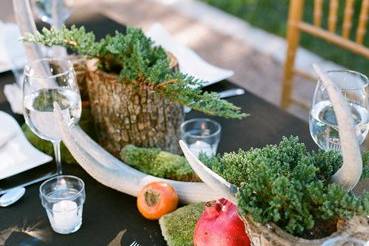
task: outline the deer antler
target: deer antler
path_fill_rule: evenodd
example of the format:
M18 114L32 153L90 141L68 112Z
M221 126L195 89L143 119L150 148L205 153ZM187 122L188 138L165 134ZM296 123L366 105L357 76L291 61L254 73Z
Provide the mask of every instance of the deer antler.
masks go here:
M86 172L101 183L109 187L122 192L135 196L142 187L149 182L156 181L163 181L173 186L182 202L189 203L213 200L219 198L219 194L209 188L206 184L199 182L184 182L158 178L150 175L145 174L129 166L117 159L105 150L82 131L78 126L71 128L65 123L59 105L55 103L54 108L54 113L57 120L63 142L77 161Z
M358 141L355 133L352 115L348 105L343 96L335 86L328 76L320 69L318 65L313 64L313 67L327 91L332 104L337 119L341 148L343 159L343 164L341 167L332 177L333 182L340 184L347 190L350 190L354 188L360 179L362 172L362 159Z

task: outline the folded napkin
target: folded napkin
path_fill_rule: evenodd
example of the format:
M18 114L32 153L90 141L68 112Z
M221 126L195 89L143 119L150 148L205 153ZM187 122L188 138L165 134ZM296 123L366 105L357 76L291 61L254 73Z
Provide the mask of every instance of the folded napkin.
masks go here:
M160 24L156 22L145 35L149 36L153 40L155 44L160 45L168 51L174 54L178 61L181 72L192 76L205 82L203 86L209 85L231 77L234 73L233 71L220 68L210 64L205 61L191 49L185 46L177 41L171 37L170 33Z
M26 63L26 59L25 50L20 39L21 35L19 29L17 25L13 23L4 23L0 21L0 72L8 71L12 69L23 68Z
M15 83L11 84L8 84L4 86L4 94L8 101L11 107L11 110L15 113L19 114L23 114L23 110L22 99L23 101L22 95L22 91L20 87Z
M4 112L0 111L0 180L14 175L33 168L39 166L52 160L51 157L41 152L35 148L28 142L16 120L8 114Z
M20 80L22 79L17 77L17 76L21 77L23 68L26 63L26 59L25 50L21 41L20 40L21 35L19 29L17 25L13 23L4 23L0 21L0 72L4 72L9 70L13 70L15 76ZM7 99L10 104L11 108L14 113L22 114L23 109L22 104L22 91L16 82L12 84L5 85L4 89L4 93ZM21 83L21 81L18 82Z

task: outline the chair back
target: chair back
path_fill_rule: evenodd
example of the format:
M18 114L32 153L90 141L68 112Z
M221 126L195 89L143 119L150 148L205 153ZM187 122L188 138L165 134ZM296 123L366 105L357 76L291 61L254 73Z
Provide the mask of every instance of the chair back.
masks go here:
M301 31L315 37L329 42L342 48L369 59L369 48L364 45L364 40L367 29L369 6L369 0L329 0L327 13L323 12L324 0L314 0L313 7L313 15L312 22L305 21L303 16L305 7L305 0L290 0L287 35L287 53L284 70L282 89L281 104L282 108L287 108L292 102L307 108L307 105L294 99L292 95L293 85L293 76L296 72L305 77L309 77L309 75L295 69L294 66L296 53L299 45ZM343 10L343 20L338 20L339 9ZM353 16L358 14L359 18L356 25L354 25ZM322 23L324 19L324 14L327 14L326 19L327 26L323 27ZM338 21L342 21L342 28L338 28ZM360 9L355 9L355 3L360 5ZM344 4L340 8L339 3Z

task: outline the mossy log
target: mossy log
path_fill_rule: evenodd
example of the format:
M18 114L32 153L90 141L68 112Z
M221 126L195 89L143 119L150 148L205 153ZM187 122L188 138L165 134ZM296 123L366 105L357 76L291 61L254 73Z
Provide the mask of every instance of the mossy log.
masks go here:
M91 110L97 133L99 143L110 152L118 157L120 151L125 145L130 144L142 147L158 147L166 151L174 153L179 153L180 126L184 119L184 112L182 106L167 99L161 96L150 88L138 86L134 81L118 81L118 75L105 72L97 68L93 61L89 61L87 67L88 72L86 81Z
M369 241L369 219L364 217L354 217L348 221L340 221L337 225L337 231L329 236L321 239L309 240L293 236L272 223L267 224L263 225L254 221L251 216L241 217L245 224L246 231L250 239L252 246L319 246L331 239L339 237L350 237L361 240L365 241ZM347 245L345 244L332 244L335 245Z

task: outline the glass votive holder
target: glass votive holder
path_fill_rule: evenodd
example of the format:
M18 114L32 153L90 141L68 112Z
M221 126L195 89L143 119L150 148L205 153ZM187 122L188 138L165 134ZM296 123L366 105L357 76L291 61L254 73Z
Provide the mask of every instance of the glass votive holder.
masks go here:
M188 146L194 155L198 157L202 152L208 156L213 156L216 154L218 146L220 140L221 128L220 124L213 120L205 118L198 118L194 119L188 120L181 124L181 138Z
M85 186L83 181L78 177L67 175L60 175L47 180L40 185L40 196L42 204L46 211L51 226L55 232L62 234L69 234L77 231L82 226L82 218L83 206L85 199Z

